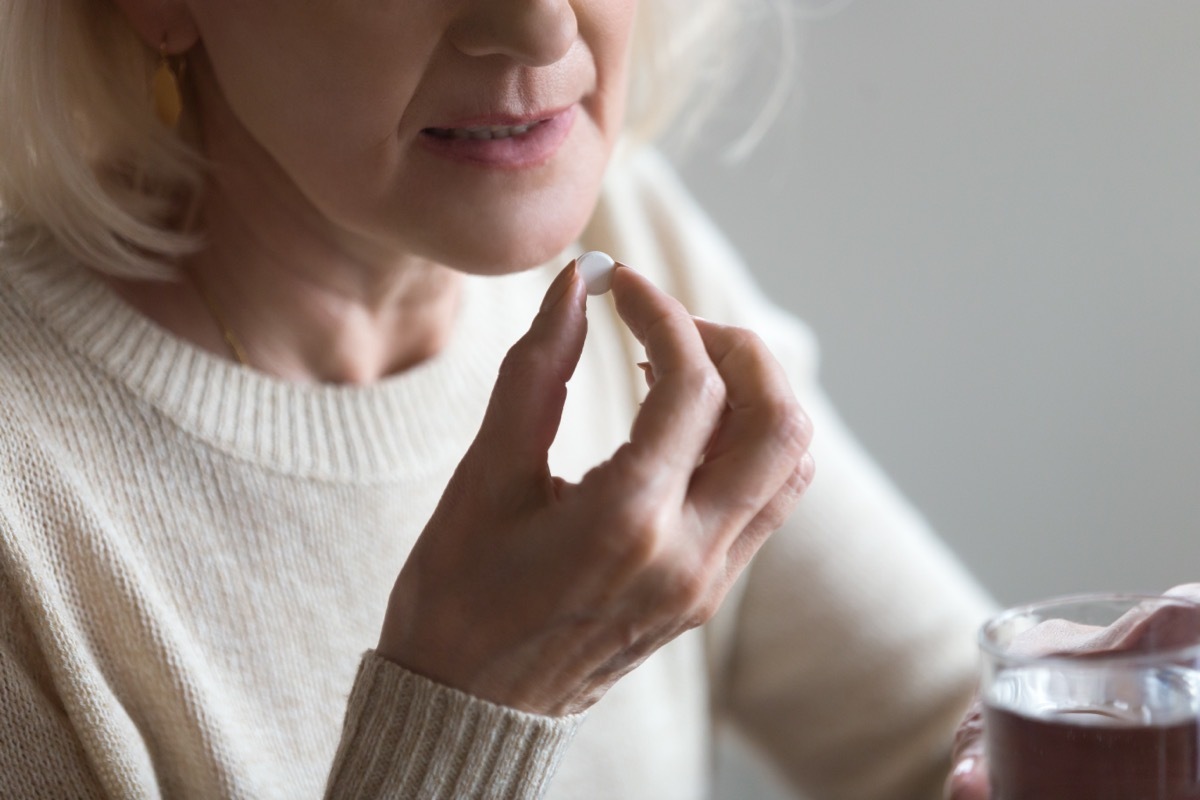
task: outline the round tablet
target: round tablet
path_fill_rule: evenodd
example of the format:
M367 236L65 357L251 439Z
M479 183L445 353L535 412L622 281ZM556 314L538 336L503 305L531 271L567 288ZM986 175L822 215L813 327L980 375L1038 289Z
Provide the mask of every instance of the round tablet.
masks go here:
M599 251L589 251L578 257L576 261L576 266L586 284L588 295L602 295L611 288L613 274L615 267L615 261L606 253Z

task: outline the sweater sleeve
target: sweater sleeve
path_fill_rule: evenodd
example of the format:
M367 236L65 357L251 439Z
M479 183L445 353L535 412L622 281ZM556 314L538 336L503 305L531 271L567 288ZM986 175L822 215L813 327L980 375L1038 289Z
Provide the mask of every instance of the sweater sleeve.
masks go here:
M556 718L534 715L499 706L425 679L369 651L364 655L349 701L342 737L325 795L332 800L357 798L535 798L543 795L583 715Z
M975 630L992 603L852 438L816 382L816 345L806 327L764 298L734 252L692 200L672 170L653 151L628 155L621 176L611 182L597 217L596 238L616 241L617 252L681 299L694 314L756 330L782 364L814 425L815 481L789 521L766 543L707 630L715 708L751 739L795 786L816 800L902 800L939 797L954 732L976 681Z
M158 630L159 651L129 630L151 618L154 608L132 604L139 591L127 575L108 574L95 551L108 545L97 530L88 539L88 513L26 431L9 431L0 446L0 798L106 798L178 796L260 796L245 790L218 743L227 737L212 721L236 721L236 714L199 704L195 685L156 673L157 667L183 658L163 640L173 634ZM433 800L441 798L537 798L544 793L583 716L543 717L492 704L436 683L369 652L362 658L344 715L343 732L325 787L326 798ZM165 717L177 741L154 736L154 724ZM113 584L128 594L115 597L100 590Z
M327 798L398 798L428 800L439 798L536 798L543 794L582 717L546 718L498 706L429 681L369 652L363 658L348 704L343 736L326 789ZM157 796L152 768L129 754L139 750L136 737L87 719L81 728L91 734L84 737L70 719L36 643L11 602L19 595L0 574L0 626L0 796L25 798Z

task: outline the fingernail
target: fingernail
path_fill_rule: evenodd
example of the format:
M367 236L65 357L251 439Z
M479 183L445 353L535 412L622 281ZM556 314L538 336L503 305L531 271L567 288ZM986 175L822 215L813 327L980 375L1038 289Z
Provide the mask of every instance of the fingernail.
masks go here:
M633 267L628 264L618 260L614 262L613 273L613 277L619 270L627 270L631 272L641 274Z
M654 382L655 378L652 366L649 362L643 361L636 364L637 367L643 371L646 382L648 386L652 386Z
M976 759L971 756L960 761L955 767L952 774L956 777L968 775L975 771Z
M544 312L556 305L566 294L577 272L575 260L572 260L559 274L551 284L541 305L540 311Z

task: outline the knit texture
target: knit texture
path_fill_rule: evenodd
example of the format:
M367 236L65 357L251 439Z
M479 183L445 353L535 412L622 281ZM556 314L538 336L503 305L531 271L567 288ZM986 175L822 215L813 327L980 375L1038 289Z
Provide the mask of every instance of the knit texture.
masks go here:
M442 353L401 374L367 387L296 386L216 358L167 334L123 304L93 273L67 261L6 252L0 262L0 797L492 798L698 798L708 792L713 725L725 719L748 734L795 784L819 798L932 798L945 768L950 737L974 679L973 629L989 604L845 432L815 384L815 347L804 328L766 302L660 158L644 151L619 155L580 249L602 249L638 267L701 315L758 329L779 357L817 425L818 480L788 524L771 540L711 625L672 642L617 684L587 715L552 719L501 707L422 678L365 650L376 641L392 583L482 417L502 356L527 327L558 264L508 277L467 279L454 335ZM643 392L638 348L616 317L610 298L591 298L587 341L550 458L556 474L575 480L624 441Z

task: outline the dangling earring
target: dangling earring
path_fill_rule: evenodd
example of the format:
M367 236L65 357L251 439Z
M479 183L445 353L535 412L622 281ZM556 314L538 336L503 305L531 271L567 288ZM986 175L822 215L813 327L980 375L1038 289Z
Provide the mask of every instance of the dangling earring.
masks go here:
M160 48L160 57L152 79L152 89L155 111L161 122L170 129L176 128L182 111L182 100L181 83L186 63L182 58L172 59L166 52L165 36Z

